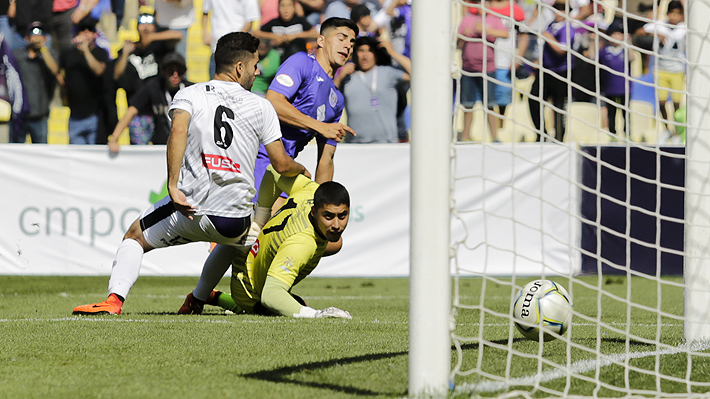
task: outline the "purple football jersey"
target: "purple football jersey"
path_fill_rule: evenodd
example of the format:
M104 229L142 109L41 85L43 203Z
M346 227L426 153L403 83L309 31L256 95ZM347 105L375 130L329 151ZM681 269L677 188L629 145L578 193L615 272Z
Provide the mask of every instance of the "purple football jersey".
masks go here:
M344 98L333 82L314 57L300 51L288 58L279 68L275 77L268 88L285 96L294 107L304 114L321 122L332 123L339 121L344 107ZM313 138L315 132L296 128L287 124L281 123L282 135L285 139L298 141L298 152ZM330 144L334 145L338 144L333 140L329 140Z
M274 79L268 89L284 95L293 106L305 115L322 122L327 123L339 122L344 106L344 98L342 94L336 87L332 79L323 69L314 57L300 51L288 58L279 68ZM295 159L298 154L315 135L318 142L325 142L336 147L337 142L323 137L312 131L296 128L281 121L282 140L286 153ZM255 173L256 187L259 187L269 160L265 148L261 144L255 167Z

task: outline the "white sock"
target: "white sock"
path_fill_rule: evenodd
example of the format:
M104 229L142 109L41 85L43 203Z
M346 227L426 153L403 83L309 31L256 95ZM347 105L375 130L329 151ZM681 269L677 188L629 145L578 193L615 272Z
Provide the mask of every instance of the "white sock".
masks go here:
M193 291L193 296L200 301L206 301L212 291L217 285L230 267L232 261L238 253L237 249L232 246L218 244L212 251L205 262L201 275L196 287Z
M108 288L109 294L114 293L125 299L133 285L137 281L144 251L140 243L133 239L125 239L120 245L116 253Z

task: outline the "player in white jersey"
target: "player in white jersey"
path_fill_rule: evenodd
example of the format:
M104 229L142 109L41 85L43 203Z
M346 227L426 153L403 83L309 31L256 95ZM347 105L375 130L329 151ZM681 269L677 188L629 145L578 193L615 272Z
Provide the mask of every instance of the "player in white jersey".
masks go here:
M283 146L276 112L268 101L249 92L257 73L259 40L247 33L239 32L223 36L219 41L215 52L216 72L215 79L183 89L175 95L170 111L172 122L171 134L167 142L168 195L146 211L130 227L116 254L109 282L109 297L103 302L79 306L73 309L73 314L120 314L124 300L137 279L143 254L152 249L198 241L214 242L248 251L245 241L253 213L254 179L254 165L260 143L264 144L275 169L290 177L302 173L310 177L306 169L286 154Z

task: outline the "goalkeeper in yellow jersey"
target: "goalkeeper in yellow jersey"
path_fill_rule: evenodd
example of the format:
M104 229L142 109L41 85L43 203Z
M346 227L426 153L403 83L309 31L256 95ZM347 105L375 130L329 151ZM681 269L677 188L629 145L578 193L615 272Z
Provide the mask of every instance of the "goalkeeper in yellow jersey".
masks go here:
M310 274L318 264L329 242L337 242L348 223L350 202L348 192L341 184L330 181L320 185L301 175L294 177L281 176L269 165L260 186L256 224L264 226L246 257L238 256L232 263L231 296L214 290L206 302L239 313L273 315L281 315L306 318L329 317L351 318L349 312L335 308L317 309L306 306L302 300L290 293L291 288ZM204 303L197 301L191 292L178 313L200 314ZM282 192L290 195L283 206L263 225L272 205Z

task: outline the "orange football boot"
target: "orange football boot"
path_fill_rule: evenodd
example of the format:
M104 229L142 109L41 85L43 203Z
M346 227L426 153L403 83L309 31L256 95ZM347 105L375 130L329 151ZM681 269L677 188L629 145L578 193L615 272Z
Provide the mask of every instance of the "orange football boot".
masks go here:
M83 305L75 307L73 310L73 315L96 315L105 314L120 315L121 313L123 303L116 294L110 294L106 301L98 303Z

